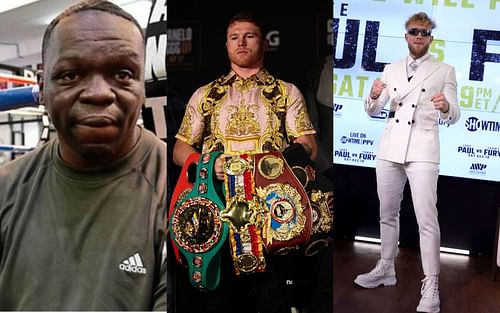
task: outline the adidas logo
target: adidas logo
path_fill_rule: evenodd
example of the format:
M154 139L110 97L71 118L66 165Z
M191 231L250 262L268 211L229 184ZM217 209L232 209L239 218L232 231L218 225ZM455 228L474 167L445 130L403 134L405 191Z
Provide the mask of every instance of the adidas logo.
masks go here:
M145 274L147 273L146 269L143 264L141 257L138 252L134 254L134 255L122 261L119 265L119 269L128 272L141 274Z

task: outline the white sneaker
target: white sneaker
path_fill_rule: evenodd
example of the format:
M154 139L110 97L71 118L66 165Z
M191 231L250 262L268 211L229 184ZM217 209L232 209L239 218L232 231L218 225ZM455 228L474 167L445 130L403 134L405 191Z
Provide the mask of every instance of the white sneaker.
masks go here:
M381 285L388 286L394 286L397 281L395 274L394 263L394 259L380 259L377 263L374 269L370 272L358 275L354 281L354 283L362 287L367 288L375 288Z
M440 312L440 303L438 285L439 275L433 275L431 276L426 276L422 281L421 293L422 297L417 307L417 312L438 313Z

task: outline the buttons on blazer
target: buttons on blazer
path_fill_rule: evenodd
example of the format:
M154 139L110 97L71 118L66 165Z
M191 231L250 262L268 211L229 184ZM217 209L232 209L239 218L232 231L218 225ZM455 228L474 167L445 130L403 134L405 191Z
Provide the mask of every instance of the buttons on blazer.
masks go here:
M399 123L399 119L396 119L395 122L398 123Z
M424 88L422 88L421 91L424 92L427 90Z
M409 121L408 120L408 125L411 125L413 123Z
M417 106L414 104L412 104L412 108L415 108Z
M397 89L398 88L394 87L394 91L397 91Z
M404 103L399 103L400 108L403 104Z

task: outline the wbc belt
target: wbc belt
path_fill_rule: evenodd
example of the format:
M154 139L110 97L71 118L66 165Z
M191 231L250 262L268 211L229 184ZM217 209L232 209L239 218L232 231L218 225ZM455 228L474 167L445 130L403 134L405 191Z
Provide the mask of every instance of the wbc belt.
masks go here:
M304 187L309 197L312 208L312 220L311 238L304 248L304 254L308 256L314 255L324 246L329 244L330 240L330 235L333 225L333 185L321 172L317 171L315 164L312 162L304 148L301 144L294 144L283 151L283 155L291 167L294 174Z
M266 267L262 238L262 230L266 217L266 210L256 195L253 173L254 167L253 159L245 154L238 156L226 156L224 163L224 174L226 201L226 208L221 214L223 220L229 223L229 232L230 248L236 275L241 273L264 272Z
M311 233L312 219L311 206L306 192L301 184L294 175L281 153L277 151L253 155L256 168L254 172L256 191L259 197L263 200L268 211L266 224L263 230L263 238L265 246L270 253L277 254L283 254L293 250L297 249L308 241Z
M222 221L220 211L225 207L219 196L221 192L221 183L215 178L214 169L214 163L221 152L213 152L202 155L197 167L198 176L192 190L175 208L170 221L170 231L173 241L185 258L188 266L190 282L194 286L201 289L213 290L218 286L220 278L220 255L219 251L228 236L228 225Z
M188 156L181 170L181 172L177 182L170 201L169 212L169 221L173 214L175 207L179 205L186 197L193 188L193 183L189 179L189 171L193 166L197 167L197 164L200 158L200 153L193 153ZM172 245L174 253L176 259L179 264L186 265L182 258L178 248L171 237L172 241Z

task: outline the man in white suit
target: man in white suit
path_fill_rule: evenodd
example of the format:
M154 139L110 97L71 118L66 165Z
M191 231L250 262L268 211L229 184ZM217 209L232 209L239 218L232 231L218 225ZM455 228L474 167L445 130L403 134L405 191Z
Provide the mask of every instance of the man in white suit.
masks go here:
M437 183L439 172L439 118L452 125L459 119L460 110L457 104L457 96L455 71L453 67L438 61L427 52L433 39L431 33L436 24L424 13L417 13L409 18L405 25L406 29L405 39L409 49L409 54L405 59L386 66L380 80L375 80L365 104L365 109L369 115L378 115L388 101L390 105L390 113L379 145L376 165L377 189L380 205L381 258L372 271L357 276L354 282L358 285L367 288L374 288L382 285L391 286L397 283L394 267L399 235L399 212L405 184L409 180L415 213L419 227L420 245L423 271L426 277L422 280L421 299L417 307L417 312L439 312L440 308L438 281L440 270L439 250L440 244L440 232L436 205L437 199Z

